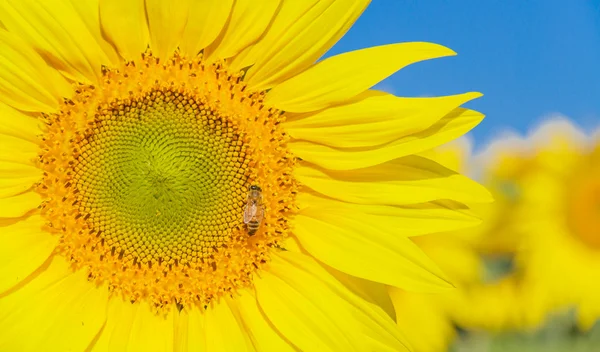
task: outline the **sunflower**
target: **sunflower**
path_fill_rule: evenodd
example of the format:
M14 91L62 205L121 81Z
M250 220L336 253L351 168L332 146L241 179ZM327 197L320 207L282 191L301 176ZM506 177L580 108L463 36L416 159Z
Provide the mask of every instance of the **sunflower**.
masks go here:
M0 269L0 351L74 350L339 351L407 350L408 343L396 326L384 285L419 291L433 291L450 286L443 274L406 236L466 227L477 221L461 204L490 199L486 189L418 153L456 138L478 124L484 115L459 106L481 94L471 93L435 98L401 98L369 88L401 68L415 62L455 54L449 49L430 43L391 44L345 53L315 63L351 26L370 2L362 0L286 1L215 0L170 2L158 0L18 1L0 2L0 176Z
M519 224L524 235L523 244L518 257L521 273L520 284L536 295L528 301L542 302L538 316L542 316L550 311L571 306L578 308L580 327L589 328L600 315L600 301L597 294L599 287L595 278L600 271L599 249L600 245L600 142L586 135L565 119L556 119L542 125L531 136L534 164L522 182L523 200L520 210Z

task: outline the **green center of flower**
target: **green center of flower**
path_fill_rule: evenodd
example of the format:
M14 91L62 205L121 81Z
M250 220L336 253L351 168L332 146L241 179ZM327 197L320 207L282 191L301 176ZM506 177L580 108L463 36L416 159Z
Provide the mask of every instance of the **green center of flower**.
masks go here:
M100 232L108 246L115 247L122 255L135 257L143 263L150 261L187 262L200 260L211 255L216 247L222 244L231 236L231 232L241 221L240 209L244 206L247 190L247 170L243 167L245 154L237 133L231 124L216 117L214 112L196 104L186 95L155 91L134 104L122 105L116 104L108 112L109 118L99 119L92 135L86 138L81 148L74 183L79 191L77 199L83 216L89 216L89 223Z

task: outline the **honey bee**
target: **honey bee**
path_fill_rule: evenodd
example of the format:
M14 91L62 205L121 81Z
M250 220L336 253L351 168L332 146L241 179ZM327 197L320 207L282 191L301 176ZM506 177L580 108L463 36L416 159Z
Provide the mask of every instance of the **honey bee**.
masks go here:
M247 203L244 209L244 222L247 226L248 235L253 236L257 231L260 225L264 215L264 208L262 204L262 191L260 187L256 185L252 185L249 190L247 198Z

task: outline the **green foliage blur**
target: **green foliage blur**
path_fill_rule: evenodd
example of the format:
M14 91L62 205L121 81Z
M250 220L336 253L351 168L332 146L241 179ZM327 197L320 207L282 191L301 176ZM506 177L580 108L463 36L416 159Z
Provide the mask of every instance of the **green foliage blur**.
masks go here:
M573 312L565 312L551 317L545 326L536 331L527 333L522 332L506 333L496 335L480 332L463 332L449 351L453 352L591 352L600 351L600 324L596 324L590 331L584 332L579 330L575 323L575 318Z

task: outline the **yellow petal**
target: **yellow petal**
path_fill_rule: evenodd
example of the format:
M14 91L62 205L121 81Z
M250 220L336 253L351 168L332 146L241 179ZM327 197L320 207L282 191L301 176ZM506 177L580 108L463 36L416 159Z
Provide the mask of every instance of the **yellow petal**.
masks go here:
M192 351L203 352L207 351L204 322L204 314L197 308L193 308L186 312L181 312L178 317L175 315L176 322L174 348L174 352L185 352Z
M38 136L42 133L39 120L28 116L21 112L12 108L6 104L0 103L0 134L3 134L19 138L37 144L39 140Z
M39 178L22 178L18 179L0 179L0 198L5 198L14 196L20 194L29 190L35 182L39 180Z
M359 212L363 214L362 219L382 229L394 229L397 235L408 237L434 233L451 231L475 226L481 223L481 219L464 205L456 202L440 201L398 206L359 204L342 202L304 192L297 197L298 206L302 209L308 207L333 207L341 209L346 209L351 212Z
M444 310L435 300L436 296L423 294L415 294L407 292L394 288L390 288L390 294L398 315L403 318L398 319L398 325L401 330L405 332L416 351L423 352L432 352L447 351L450 343L456 335L456 331L450 318Z
M419 155L429 158L452 170L465 173L469 171L472 163L471 159L472 147L473 143L469 136L464 136L460 138L436 148L419 153Z
M2 170L10 169L11 167L17 167L21 169L27 166L31 169L36 169L35 164L35 160L38 157L39 147L35 144L23 139L0 133L0 145L3 147L0 150L0 179L6 173ZM14 175L14 177L19 176L26 176L40 173L30 169L31 172L19 175ZM21 165L6 165L5 162L20 164Z
M429 43L400 43L373 47L346 53L331 57L319 62L305 71L272 88L266 97L265 102L269 105L285 111L294 112L305 112L319 110L348 100L365 91L392 74L404 67L413 63L429 59L445 56L454 55L453 51L442 46Z
M209 307L204 313L204 331L207 351L253 351L252 345L247 335L229 307L228 301L222 298L219 302Z
M320 263L325 269L351 292L364 300L379 307L390 317L394 320L396 319L396 315L388 293L387 286L380 283L376 283L371 281L362 279L345 273L335 269L322 263ZM305 250L301 248L300 244L295 236L289 236L280 246L287 251L306 254Z
M280 0L264 0L259 2L252 0L237 0L234 5L227 25L223 31L215 41L205 49L206 61L211 62L232 57L248 46L257 41L269 25L280 4Z
M359 351L352 344L350 335L357 333L357 324L353 324L352 317L345 310L345 306L339 302L337 297L332 299L328 296L336 294L331 292L324 292L321 298L305 296L303 292L299 292L295 285L285 281L276 274L264 273L262 278L255 283L259 302L264 312L276 328L302 351ZM336 318L343 318L342 324L336 324ZM323 283L319 286L314 286L313 290L322 289ZM327 306L323 307L323 302L326 298L328 302ZM315 279L310 280L304 284L312 283ZM281 269L285 273L286 269Z
M380 307L365 301L351 292L311 258L303 254L288 251L273 255L268 271L261 273L261 278L254 280L259 304L265 314L278 331L302 351L403 351L407 349L399 332L392 320Z
M139 59L141 54L145 52L149 43L149 33L146 20L144 0L101 0L99 6L100 20L103 31L107 38L117 49L119 53L124 59L129 60Z
M180 312L180 314L174 314L174 331L173 352L186 352L190 350L201 352L205 351L204 347L202 349L197 346L193 349L190 349L188 343L188 337L189 317L187 312Z
M258 303L255 297L246 291L241 291L234 299L231 303L232 309L236 310L245 328L245 330L251 340L256 351L264 351L291 352L298 351L295 347L286 341L274 328L260 310Z
M20 217L37 208L41 203L42 199L40 195L34 192L28 192L20 194L10 197L0 198L0 218L16 218Z
M102 76L101 66L111 64L110 59L105 53L94 36L76 10L68 0L42 1L24 1L14 0L4 2L0 18L9 31L24 39L47 61L67 77L76 81L87 82L98 82Z
M88 0L84 1L76 0L69 0L71 4L75 9L77 13L104 53L109 62L116 66L120 63L121 59L116 50L105 38L102 32L102 28L100 24L99 9L100 0Z
M448 199L464 203L492 202L492 198L490 193L482 186L464 176L448 169L431 160L415 155L393 160L373 167L348 171L323 171L307 166L299 167L293 172L297 179L304 185L326 196L343 201L352 203L378 205L400 205L420 203L443 199Z
M439 235L423 236L435 243L435 245L431 245L424 247L419 243L429 257L441 267L444 271L457 285L467 283L465 284L477 283L482 279L484 271L483 264L480 255L471 248L467 247L464 243L459 243L449 240L445 244L444 240L449 236L443 234Z
M132 303L124 301L118 297L111 297L108 301L108 310L106 314L106 324L96 341L90 351L151 351L164 352L173 350L174 313L169 311L168 316L156 315L146 303Z
M188 19L189 7L189 3L187 0L179 1L145 0L150 40L150 46L154 55L163 59L167 59L172 56L179 43ZM197 19L190 18L191 21L197 21Z
M7 295L0 298L0 329L3 333L0 342L0 351L46 351L50 348L54 351L84 351L101 329L106 319L106 307L108 299L108 289L104 287L97 287L87 280L87 273L83 270L73 273L67 262L61 256L55 256L49 266L36 277L22 287Z
M314 9L315 5L326 8L330 4L331 0L326 0L319 3L318 0L307 0L305 1L283 1L277 13L268 29L260 39L255 43L247 47L241 52L229 61L229 68L233 71L239 71L254 64L258 58L265 54L267 50L271 49L275 41L281 38L282 34L308 11Z
M0 295L25 279L36 270L48 259L58 242L59 237L43 231L44 220L38 215L34 215L26 219L12 225L0 227L0 265L3 273L0 277Z
M223 29L230 14L233 4L233 0L196 0L189 3L189 18L182 35L179 47L182 53L190 57L195 57L199 52L212 43Z
M468 101L481 96L481 93L468 93L459 95L435 98L403 98L384 93L369 91L361 95L360 100L308 114L301 114L285 124L286 131L295 139L309 141L334 147L347 148L376 146L391 142L400 138L423 130L429 127L456 108Z
M0 198L11 197L24 192L33 187L33 184L42 178L42 171L35 166L35 160L39 151L36 145L26 140L2 134L0 134L0 143L3 147L0 151Z
M453 287L436 264L409 239L395 233L395 229L390 228L385 231L365 221L360 212L332 208L308 207L294 217L294 232L303 248L320 261L338 270L357 277L413 291L426 292L433 292Z
M349 290L364 300L380 307L392 320L396 320L396 315L393 304L388 293L388 286L383 284L356 277L330 267L323 265L328 272L333 276Z
M32 188L35 182L39 181L42 177L42 171L34 166L25 159L15 162L3 160L11 158L10 154L0 150L0 198L12 197L22 193ZM32 156L24 152L20 152L16 149L13 153L14 156L21 156L25 158L28 158ZM0 134L0 144L7 138L4 138Z
M480 123L484 116L476 111L458 108L427 129L401 138L376 148L334 148L319 144L303 141L291 141L288 145L293 152L304 160L329 169L338 170L347 170L367 167L379 164L400 157L421 152L443 144L464 134Z
M48 66L31 47L18 37L0 28L0 101L20 110L52 112L56 110L63 97L69 97L72 93L71 87L56 71Z
M281 83L308 68L344 35L368 5L371 0L328 0L318 2L312 7L313 2L288 1L283 3L282 8L268 32L245 56L238 65L243 67L251 63L255 65L246 72L245 80L253 90L264 90ZM285 6L293 7L286 11Z

